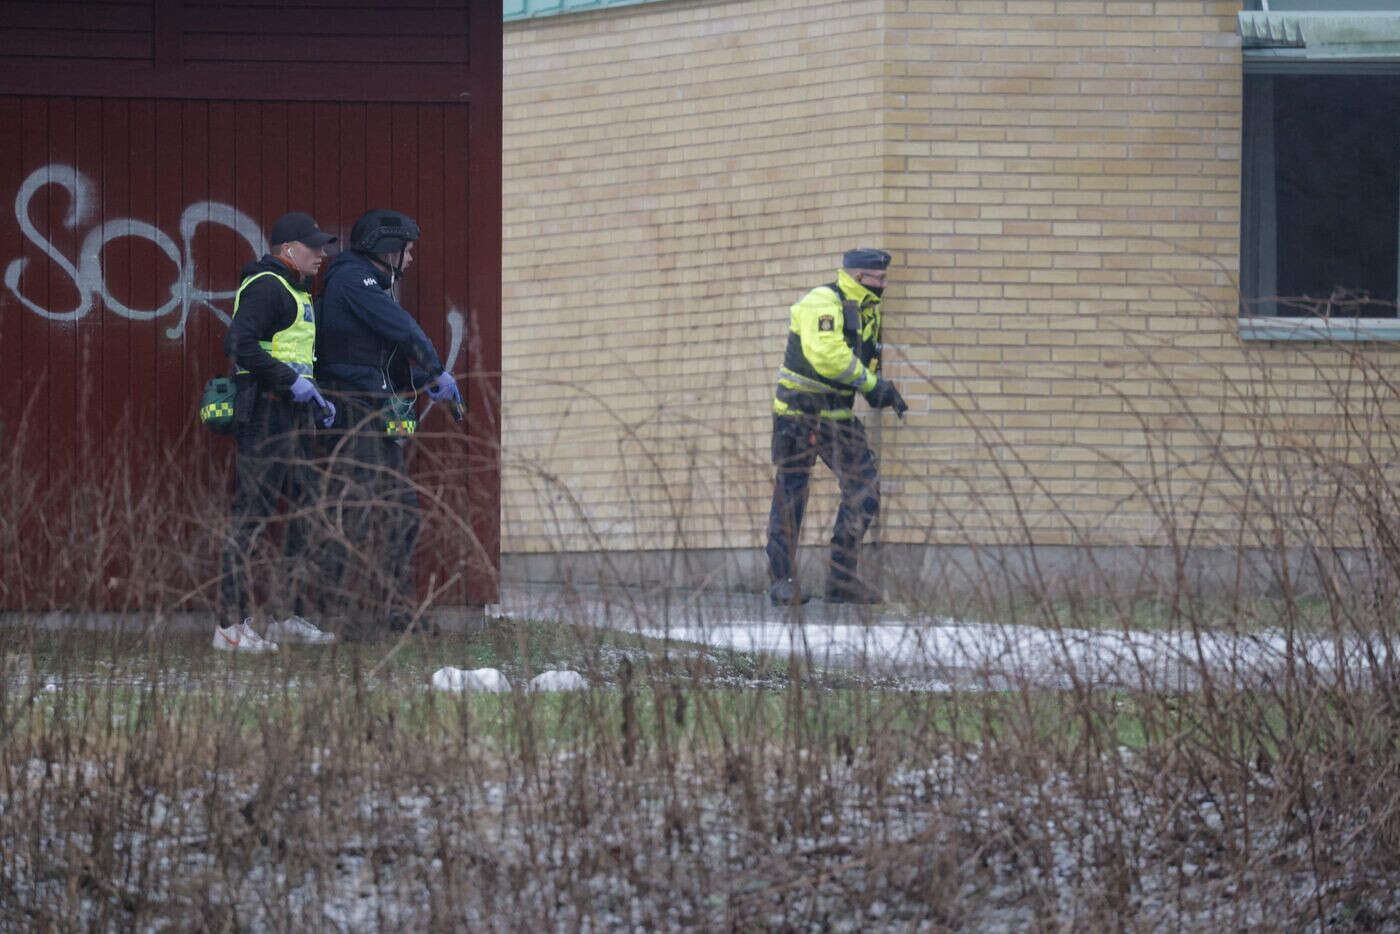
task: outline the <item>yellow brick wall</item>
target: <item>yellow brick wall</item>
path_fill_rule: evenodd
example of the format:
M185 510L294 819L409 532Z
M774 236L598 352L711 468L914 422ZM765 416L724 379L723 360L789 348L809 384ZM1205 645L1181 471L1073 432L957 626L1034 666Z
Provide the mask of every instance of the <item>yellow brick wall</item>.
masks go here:
M1161 419L1177 409L1165 387L1195 379L1203 397L1214 394L1215 364L1240 353L1233 320L1239 225L1241 54L1234 33L1238 3L914 2L887 4L884 96L887 113L885 242L903 261L889 335L899 352L889 370L912 392L909 424L886 431L886 541L1152 542L1159 537L1163 517L1153 514L1142 484L1162 470ZM1201 410L1195 393L1184 407Z
M767 512L769 401L790 305L804 289L830 279L845 245L879 240L883 167L881 2L782 0L716 3L680 1L519 22L507 27L505 45L503 388L503 551L752 546Z
M1232 2L1072 2L1068 0L678 0L508 24L505 35L503 552L760 547L770 491L768 407L792 301L831 278L843 248L881 245L897 258L886 300L887 369L912 405L906 423L883 414L866 418L885 470L881 539L893 542L1158 543L1171 523L1231 536L1240 495L1210 451L1251 444L1259 412L1297 414L1300 430L1329 430L1345 350L1240 344L1235 318L1239 242L1241 62ZM814 486L804 542L828 537L836 490L825 476Z

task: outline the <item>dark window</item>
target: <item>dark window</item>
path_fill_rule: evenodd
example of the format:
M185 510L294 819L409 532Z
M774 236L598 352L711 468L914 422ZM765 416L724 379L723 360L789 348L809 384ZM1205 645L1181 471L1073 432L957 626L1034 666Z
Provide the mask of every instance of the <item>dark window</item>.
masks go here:
M1246 315L1396 318L1400 280L1400 73L1320 74L1313 70L1306 72L1244 74L1242 266L1242 313Z
M1247 11L1271 11L1275 12L1298 11L1322 11L1333 10L1349 12L1368 11L1395 11L1395 0L1346 0L1344 5L1336 0L1266 0L1244 0L1241 8Z

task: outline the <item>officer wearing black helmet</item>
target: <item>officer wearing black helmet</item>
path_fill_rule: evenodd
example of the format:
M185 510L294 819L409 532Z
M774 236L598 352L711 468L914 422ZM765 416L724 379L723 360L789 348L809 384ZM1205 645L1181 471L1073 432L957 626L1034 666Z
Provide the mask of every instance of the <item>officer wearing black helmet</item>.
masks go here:
M878 463L867 442L863 426L851 408L858 392L873 409L892 408L902 418L908 407L893 383L879 375L882 323L881 300L891 256L886 251L873 249L846 250L835 281L812 289L790 309L789 331L773 400L772 459L776 469L766 548L770 574L770 601L775 605L800 604L809 599L796 580L796 551L805 512L811 470L819 457L837 476L841 498L833 530L824 598L830 603L875 604L882 602L880 592L856 574L861 540L880 508Z
M351 599L348 607L360 617L347 635L373 637L375 617L396 631L405 627L415 602L410 560L419 525L417 496L405 471L403 444L415 421L411 398L421 389L431 398L460 408L462 398L452 375L446 372L434 347L414 317L397 302L395 287L411 263L420 228L410 216L394 210L370 210L357 219L350 232L350 249L335 256L326 275L316 338L316 377L338 409L336 427L343 433L333 446L328 469L336 488L332 492L343 505L343 526L335 531L325 575L331 599ZM374 559L349 568L351 550Z

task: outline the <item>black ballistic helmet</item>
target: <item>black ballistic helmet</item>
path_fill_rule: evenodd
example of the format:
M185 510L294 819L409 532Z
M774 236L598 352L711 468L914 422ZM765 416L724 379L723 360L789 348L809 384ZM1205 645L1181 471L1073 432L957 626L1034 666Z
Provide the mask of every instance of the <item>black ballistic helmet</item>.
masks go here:
M421 231L416 222L404 213L392 210L370 210L359 217L353 225L350 234L351 248L356 251L375 254L401 254L408 244L421 238Z

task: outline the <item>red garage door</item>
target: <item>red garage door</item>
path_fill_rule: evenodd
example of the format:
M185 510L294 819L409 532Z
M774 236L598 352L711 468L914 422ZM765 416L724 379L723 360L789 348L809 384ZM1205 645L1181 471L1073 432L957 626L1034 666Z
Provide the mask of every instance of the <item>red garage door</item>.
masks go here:
M499 5L477 32L494 30L494 75L472 86L473 69L440 60L459 47L465 64L468 38L414 37L399 51L429 58L428 78L414 84L412 62L396 62L377 87L351 64L253 61L261 54L294 59L295 49L192 26L188 10L162 22L157 4L148 59L37 57L26 76L0 80L0 267L5 275L0 291L0 445L9 463L0 472L9 504L1 514L0 606L201 607L209 596L208 559L217 546L200 545L197 533L223 508L231 443L194 427L195 402L205 378L227 370L222 343L242 265L265 252L264 229L285 210L306 210L343 239L354 217L370 207L393 207L415 216L425 233L399 298L416 315L454 373L465 374L470 416L462 429L435 410L422 427L443 437L426 440L418 468L432 500L427 540L438 559L424 573L450 602L484 603L495 599L498 562L499 212ZM55 5L20 4L34 9L30 51L63 53L38 41ZM131 554L152 547L132 526L144 523L169 532L166 556ZM180 55L162 64L158 39L161 29L179 37ZM404 17L402 27L426 33L445 13ZM46 80L70 95L2 93ZM346 81L366 99L337 100L337 67ZM80 488L95 477L115 486L84 501ZM363 33L395 22L366 7ZM124 21L131 35L141 35L142 22ZM373 55L377 41L365 37L362 51ZM476 41L491 59L490 36ZM103 87L105 72L120 86Z

